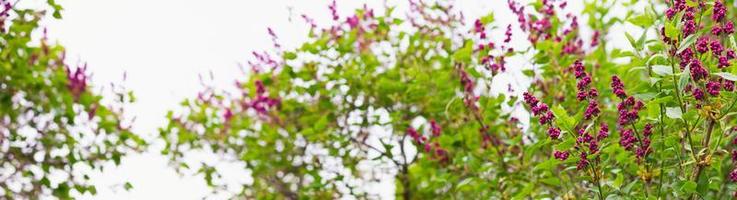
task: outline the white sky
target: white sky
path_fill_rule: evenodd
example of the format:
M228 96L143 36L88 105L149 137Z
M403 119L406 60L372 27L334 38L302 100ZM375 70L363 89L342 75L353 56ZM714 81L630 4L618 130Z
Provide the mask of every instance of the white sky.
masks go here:
M50 37L68 48L68 62L87 62L93 74L94 84L98 86L121 81L124 71L128 78L125 85L135 93L139 100L126 111L137 117L134 125L137 132L151 138L157 134L156 128L163 125L166 111L176 108L182 99L194 97L201 88L198 79L199 74L207 75L211 70L215 77L215 85L222 87L232 87L233 81L243 75L238 66L251 58L251 51L271 48L271 44L266 29L271 26L279 37L280 43L287 48L294 47L306 39L307 27L299 15L304 13L316 19L318 26L326 27L330 20L327 0L270 0L266 1L242 0L213 0L205 1L183 0L58 0L65 8L63 21L46 21ZM180 176L167 166L167 159L154 152L126 157L121 166L108 168L105 173L96 175L94 179L98 186L98 196L91 199L200 199L210 192L201 177ZM496 13L497 22L516 23L516 19L507 9L506 0L460 0L457 4L464 12L467 22L492 10ZM366 0L338 1L339 14L343 17L362 5ZM131 191L122 190L122 186L127 180L135 186ZM383 1L370 1L369 6L379 8ZM406 5L406 0L393 0L392 4ZM387 190L387 197L393 197L393 190ZM521 35L515 23L515 36ZM514 42L520 42L526 39L517 37ZM570 7L581 7L571 1ZM292 22L290 22L290 6Z

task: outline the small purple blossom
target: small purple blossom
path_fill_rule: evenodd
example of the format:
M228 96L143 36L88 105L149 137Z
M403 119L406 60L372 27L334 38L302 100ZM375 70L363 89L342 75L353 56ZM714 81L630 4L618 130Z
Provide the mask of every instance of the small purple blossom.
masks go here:
M700 100L704 100L704 92L699 88L695 88L692 92L693 95L695 99Z
M433 118L430 122L431 131L433 136L433 137L437 137L441 135L442 130L440 126L438 124Z
M717 21L721 21L724 17L726 14L727 9L726 8L722 2L718 0L714 2L712 18L712 20Z
M566 151L557 151L557 149L554 153L554 157L559 160L563 161L567 159L569 157L569 153Z
M725 23L723 29L722 27L722 32L726 34L733 34L734 32L734 25L732 21L729 21Z
M590 101L589 104L586 109L584 114L584 118L588 120L599 115L600 111L598 104L596 101Z
M547 133L548 131L548 136L552 139L554 140L559 138L561 131L559 128L553 127L549 127Z
M719 35L722 31L721 27L718 25L714 25L711 30L711 33L716 36L717 35Z
M737 182L737 169L732 170L729 174L729 179L733 182Z
M626 149L629 150L633 147L637 139L636 138L634 135L634 133L631 129L627 129L623 131L620 136L620 145Z
M627 96L624 90L624 86L618 76L612 76L611 80L612 78L611 86L614 92L617 96L621 98L625 98Z
M723 84L724 87L723 87L725 91L734 91L735 87L735 83L734 81L726 80L725 81Z
M704 67L702 65L701 61L700 61L697 59L693 59L691 63L690 68L691 76L694 81L698 81L707 77L708 77L708 73Z
M600 125L600 129L597 138L598 140L602 140L604 138L608 137L609 133L609 128L607 124L603 124L603 123Z
M718 67L720 68L724 68L729 66L730 65L729 58L728 60L727 56L720 56L718 60Z
M719 82L713 81L711 81L706 84L706 89L709 94L713 96L718 96L721 88L721 84Z
M712 40L710 44L710 48L712 52L715 56L718 56L722 53L724 49L722 45L719 40Z
M709 49L709 40L707 37L703 37L703 36L699 38L696 43L696 50L700 53L704 53L708 51Z

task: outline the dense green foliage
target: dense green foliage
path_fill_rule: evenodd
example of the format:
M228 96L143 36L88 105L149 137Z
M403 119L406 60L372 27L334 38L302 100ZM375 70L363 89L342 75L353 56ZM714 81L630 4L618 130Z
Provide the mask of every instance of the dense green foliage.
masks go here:
M117 94L117 99L108 99L103 103L102 96L91 91L86 66L70 67L65 62L64 47L48 44L45 29L40 39L34 39L33 33L42 31L39 27L39 21L43 18L45 11L15 8L9 1L0 1L0 23L2 27L0 31L0 191L3 199L35 199L39 197L52 196L62 199L69 199L73 193L96 193L96 187L89 184L88 174L94 170L100 170L103 164L111 161L119 164L121 157L132 150L139 149L145 142L129 131L122 115L122 105L133 100L131 95L118 86L114 86L113 91ZM56 9L54 16L59 18L59 6L50 1L51 6Z
M390 185L398 199L728 199L737 195L737 138L735 134L735 63L737 44L734 37L735 2L731 0L616 1L612 0L576 1L584 4L581 13L571 13L566 1L540 0L524 3L508 0L506 5L517 18L516 22L497 21L491 12L467 24L453 3L441 1L409 1L406 14L389 7L380 12L365 7L346 17L337 16L335 1L328 6L334 19L329 27L319 27L307 16L302 16L311 26L308 40L295 49L283 50L275 33L268 29L275 48L264 52L254 52L250 76L236 82L235 90L207 87L195 98L182 101L181 110L171 111L158 133L166 145L162 151L177 171L193 170L203 176L208 185L220 191L237 191L234 198L257 199L297 199L374 198L389 191L370 191L377 185ZM6 8L16 15L3 29L0 50L0 155L3 172L13 168L11 176L0 173L0 185L8 198L50 195L68 199L71 190L95 193L95 187L87 184L84 172L77 173L79 164L96 169L109 159L119 164L121 156L146 144L124 125L120 106L132 100L130 93L118 90L110 107L101 104L102 97L90 91L84 68L71 69L64 62L64 48L48 45L44 37L34 46L30 33L36 30L41 12ZM190 154L209 152L250 172L251 177L235 190L222 181L223 171L214 162L188 163ZM533 80L529 87L498 86L505 78ZM60 170L72 176L57 184L49 181L49 173ZM521 109L529 112L530 119L519 119ZM23 189L11 189L10 184L18 182ZM626 9L625 13L611 12L615 9Z
M210 87L196 99L184 101L185 112L170 115L170 124L161 130L161 137L169 142L164 153L179 164L190 149L206 149L225 156L253 171L254 182L244 185L241 196L257 198L335 198L343 196L368 197L361 184L394 177L397 197L408 199L446 198L654 198L727 198L734 189L728 178L737 179L731 156L734 90L732 59L734 59L733 1L682 1L648 2L584 1L583 13L567 13L565 1L539 0L527 5L508 0L509 9L519 17L517 24L532 48L510 46L511 25L501 34L506 24L495 25L493 13L477 19L471 28L464 25L459 13L444 3L410 3L411 11L407 17L397 17L390 11L376 17L367 7L346 18L325 29L312 31L311 41L292 51L276 50L277 59L265 54L255 54L254 75L238 84L239 93L231 94ZM510 88L507 95L491 96L491 85L498 75L522 70L534 82L521 99ZM527 130L508 110L524 103L533 116ZM632 46L620 49L606 42L614 25L627 30L621 37ZM201 171L213 186L219 170L203 164ZM507 66L505 60L518 56L530 60L531 66ZM609 13L612 7L623 7L628 13ZM593 33L584 35L580 27L591 29Z

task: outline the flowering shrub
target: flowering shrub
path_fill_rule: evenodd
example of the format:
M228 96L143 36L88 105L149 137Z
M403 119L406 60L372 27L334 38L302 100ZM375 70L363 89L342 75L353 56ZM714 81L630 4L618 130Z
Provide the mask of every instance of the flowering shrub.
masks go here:
M571 13L566 1L540 0L527 4L507 0L507 7L518 18L516 23L495 21L492 13L474 20L467 27L462 16L450 3L410 1L407 16L400 17L389 7L383 14L366 7L349 16L339 16L334 1L328 6L334 24L321 28L308 16L302 15L310 27L310 40L297 49L282 50L276 33L269 28L275 51L254 52L250 77L236 82L236 93L208 87L198 97L183 102L184 112L170 112L168 125L160 129L160 136L167 144L163 151L178 170L191 167L184 159L192 151L206 151L220 155L250 171L253 181L246 183L233 194L250 198L369 198L378 194L365 188L369 185L394 181L396 195L404 199L448 198L539 199L609 198L618 199L724 199L734 195L737 178L737 140L733 133L736 76L732 65L735 53L733 1L711 0L705 1L683 0L648 2L584 1L583 13ZM527 77L534 82L527 88L507 87L506 95L495 95L491 87L504 76ZM197 166L208 184L218 189L226 189L217 166L207 163ZM515 107L528 109L532 121L527 125L516 117ZM630 45L622 48L608 41L622 32L621 40ZM623 7L629 11L625 15L610 12L610 7ZM512 58L530 60L529 64L509 65ZM529 47L513 47L511 40L525 40ZM513 29L524 33L514 36Z
M46 30L37 28L44 11L19 8L14 7L14 2L0 0L0 195L2 199L35 199L52 196L61 199L72 199L74 194L95 194L97 190L89 181L89 174L95 170L102 170L103 164L109 162L120 163L121 157L132 151L138 150L147 143L130 131L129 122L123 116L122 105L133 101L133 96L120 86L112 85L116 99L103 99L101 95L92 91L86 66L73 67L66 64L64 47L49 44L46 38ZM49 5L55 9L54 16L60 18L59 6L50 1ZM32 38L32 32L41 32L43 36L39 39Z

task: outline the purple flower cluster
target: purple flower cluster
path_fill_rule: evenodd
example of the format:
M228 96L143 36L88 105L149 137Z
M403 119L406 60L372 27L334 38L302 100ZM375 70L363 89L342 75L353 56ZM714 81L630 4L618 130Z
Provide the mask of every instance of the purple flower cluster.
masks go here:
M442 130L441 128L433 118L430 122L430 126L432 134L433 137L437 137L441 135Z
M548 136L552 139L558 139L560 135L561 131L559 128L555 127L549 127L547 133L548 131Z
M726 8L723 3L719 0L718 0L714 2L712 17L712 20L717 21L717 22L722 20L726 14L727 9Z
M597 29L596 32L595 30L592 36L591 43L591 47L595 47L598 46L599 42L600 33Z
M692 90L692 94L696 100L704 100L704 94L703 90L702 90L699 88L695 88Z
M696 59L692 59L692 61L690 65L690 69L691 77L694 81L699 81L708 77L709 73L708 72L703 66L700 60Z
M709 94L713 96L718 96L721 88L721 84L719 82L715 81L711 81L706 84L706 89Z
M512 33L512 26L510 23L507 27L506 32L505 31L506 38L504 40L505 43L509 43L511 41Z
M565 151L557 151L557 149L554 153L554 157L559 160L563 161L567 159L569 156L569 152Z
M650 137L652 134L653 128L652 124L648 123L643 129L643 137L641 143L641 144L637 149L635 153L638 159L642 159L644 158L652 151L650 147L651 140Z
M653 132L653 128L652 124L647 123L643 129L642 136L642 140L639 140L635 133L633 129L625 129L622 133L620 137L620 145L626 149L626 150L633 151L638 159L640 160L646 157L652 150L650 147L651 141L650 137ZM636 145L638 141L640 141L639 145Z
M729 173L729 179L733 182L737 182L737 168L733 170Z
M732 21L729 21L725 23L723 28L722 29L722 33L729 34L733 34L734 32L734 25Z
M599 140L601 140L607 137L608 137L609 133L609 126L606 124L602 123L600 126L599 132L597 138Z
M474 91L475 83L471 78L467 72L461 68L460 70L459 68L460 77L460 81L465 93L464 102L466 105L468 107L475 110L477 108L475 104L478 99L479 98L475 96Z
M485 28L484 24L482 23L480 19L476 19L474 25L474 29L475 33L479 34L479 38L482 39L486 39L486 35Z
M87 87L88 75L85 73L87 68L86 63L83 67L78 67L72 71L67 65L65 70L67 78L67 87L70 91L74 97L75 101L79 99L80 95L85 92Z
M696 43L696 50L700 53L706 53L709 49L709 40L707 37L703 36L699 38Z
M622 126L635 122L639 117L638 111L644 108L644 103L641 101L635 100L633 96L629 96L617 105L618 113L619 115L618 120L618 124Z
M612 76L612 79L611 86L614 93L616 95L621 98L626 98L627 96L627 94L625 92L623 83L622 83L620 78L617 76Z
M680 68L683 69L692 61L694 53L693 52L692 48L686 48L679 54L680 62Z
M589 99L589 103L585 112L584 116L587 120L597 116L600 112L596 98L598 95L598 90L589 87L592 81L592 77L588 75L583 64L578 60L574 62L573 67L574 74L578 81L577 86L578 91L577 94L577 100L582 101L588 98Z
M433 142L431 143L428 138L418 133L414 128L410 127L406 129L406 134L409 135L418 146L423 146L424 151L428 153L432 153L433 157L433 159L437 159L444 162L448 160L447 152L448 151L444 149L440 147L440 146L437 142ZM435 122L433 121L435 120L431 121L431 125L432 127L432 122Z
M584 128L580 128L578 131L578 137L576 141L577 149L580 147L587 147L588 151L581 149L581 154L592 155L596 155L599 151L599 145L602 140L608 136L608 126L605 124L601 124L599 133L595 138L591 134L586 132ZM580 169L588 165L588 161L586 160L586 156L582 156L578 164Z
M627 150L631 150L637 140L636 136L634 135L634 131L631 129L626 129L621 133L620 138L620 145L626 149Z
M553 114L549 109L549 108L546 103L539 102L539 100L528 92L525 92L523 95L524 101L531 107L532 111L535 116L539 117L539 123L542 125L549 124L554 118Z
M618 125L623 126L635 122L639 117L638 111L644 108L644 102L637 100L632 96L627 96L624 90L624 86L621 81L617 76L613 76L611 85L613 90L616 95L623 100L617 105L618 115Z
M268 111L268 109L276 106L280 104L281 100L277 98L273 98L269 96L262 81L258 80L256 82L255 80L256 90L256 95L254 99L250 102L250 107L252 108L258 113L262 115L266 115Z
M712 52L715 56L720 56L722 53L724 49L722 45L719 40L711 40L710 47L710 48Z
M724 90L726 91L730 91L728 92L734 91L735 87L735 83L734 81L726 80L723 82Z
M336 2L337 1L333 0L331 4L328 7L331 12L332 18L332 19L337 21L339 18L338 14L337 13L337 9Z
M587 158L588 154L584 151L582 151L580 155L580 159L578 163L577 164L577 170L579 170L583 169L587 167L589 163Z

